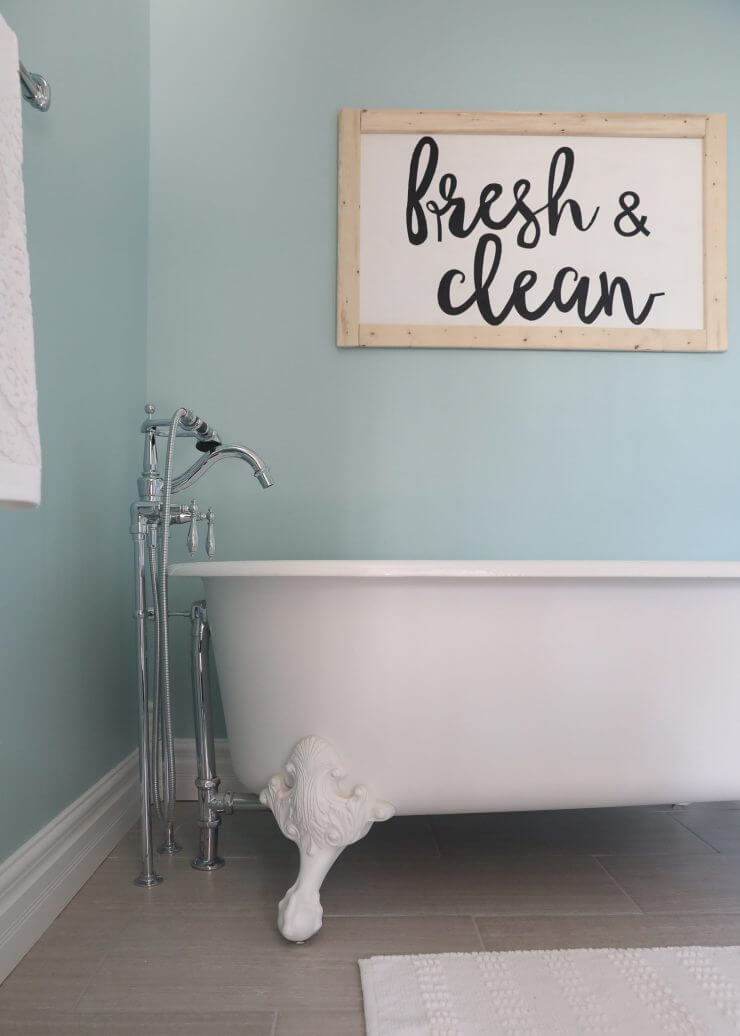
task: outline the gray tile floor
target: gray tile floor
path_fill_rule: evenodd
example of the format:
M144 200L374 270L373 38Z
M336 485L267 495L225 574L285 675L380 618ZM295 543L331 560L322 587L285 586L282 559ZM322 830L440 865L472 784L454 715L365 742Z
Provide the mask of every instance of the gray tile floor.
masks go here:
M397 819L375 826L368 837L345 852L328 877L323 892L325 928L305 946L286 945L275 931L275 903L294 878L297 851L279 833L270 814L241 814L224 820L222 848L229 862L224 870L206 876L189 867L196 839L194 803L182 803L178 834L186 852L160 861L166 883L153 891L134 888L138 832L129 833L0 988L0 1033L10 1034L198 1034L202 1036L359 1036L363 1030L357 958L370 954L593 946L632 946L740 943L740 803L695 805L678 812L667 807Z

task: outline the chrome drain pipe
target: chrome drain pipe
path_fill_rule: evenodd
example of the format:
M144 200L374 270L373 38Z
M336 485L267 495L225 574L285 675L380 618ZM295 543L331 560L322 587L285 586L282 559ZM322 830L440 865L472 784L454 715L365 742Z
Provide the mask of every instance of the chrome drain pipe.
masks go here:
M191 610L191 660L197 767L196 787L198 791L199 813L199 850L191 865L196 870L211 871L223 868L225 860L217 853L221 816L244 810L265 810L257 796L244 796L229 792L218 795L220 780L217 775L212 715L212 703L209 670L210 629L207 617L206 602L202 600L194 603Z
M225 792L223 796L215 796L210 799L210 806L222 815L229 815L235 812L255 810L260 811L266 811L268 808L261 803L258 796L244 796L236 794L232 792Z
M220 784L215 765L215 747L213 733L211 694L208 667L208 657L210 637L205 601L198 601L193 604L191 611L192 648L191 655L197 770L196 784L199 806L199 852L192 862L193 868L203 871L211 871L221 868L225 862L218 854L218 837L221 820L220 813L212 804Z

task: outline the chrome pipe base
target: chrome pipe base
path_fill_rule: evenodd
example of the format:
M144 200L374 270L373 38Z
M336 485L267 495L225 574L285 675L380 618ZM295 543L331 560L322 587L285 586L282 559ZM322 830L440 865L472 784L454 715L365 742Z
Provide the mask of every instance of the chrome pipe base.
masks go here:
M182 847L176 842L175 833L175 827L174 822L168 822L165 827L164 834L164 840L157 850L158 854L165 854L172 855L182 851Z
M158 873L153 873L149 875L142 874L133 879L133 885L140 887L154 887L160 885L164 880Z
M218 870L224 867L226 861L218 855L210 859L199 857L194 858L191 862L191 867L196 870L203 872L208 872Z
M165 841L156 850L158 854L166 854L173 855L182 852L182 846L175 841Z

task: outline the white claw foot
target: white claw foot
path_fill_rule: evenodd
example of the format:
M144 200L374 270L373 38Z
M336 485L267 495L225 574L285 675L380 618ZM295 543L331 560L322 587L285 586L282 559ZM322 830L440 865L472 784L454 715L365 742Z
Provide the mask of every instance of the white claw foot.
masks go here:
M297 881L286 893L278 907L278 926L285 939L297 942L305 941L321 928L323 913L319 893L323 880L343 849L363 837L374 822L389 819L396 811L389 803L374 799L361 784L347 793L340 786L346 774L335 751L329 743L315 735L300 740L294 748L284 769L285 776L277 774L260 794L260 801L271 809L284 835L299 844L300 867Z

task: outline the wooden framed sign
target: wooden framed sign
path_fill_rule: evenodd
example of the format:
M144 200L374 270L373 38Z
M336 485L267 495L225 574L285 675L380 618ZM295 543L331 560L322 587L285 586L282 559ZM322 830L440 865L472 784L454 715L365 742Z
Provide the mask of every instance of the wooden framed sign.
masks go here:
M339 168L337 345L342 346L449 347L655 351L721 351L726 349L726 129L723 115L565 114L344 109L339 118Z

